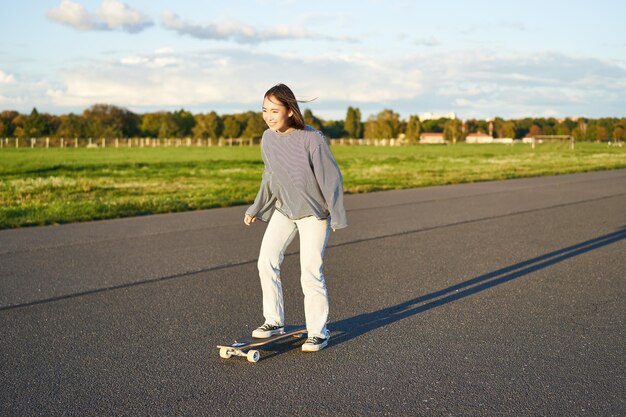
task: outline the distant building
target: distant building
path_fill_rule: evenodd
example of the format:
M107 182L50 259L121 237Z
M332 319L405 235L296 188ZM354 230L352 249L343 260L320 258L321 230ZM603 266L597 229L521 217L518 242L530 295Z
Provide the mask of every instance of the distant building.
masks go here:
M494 140L493 137L487 134L481 133L472 133L466 136L466 143L482 144L487 143L493 143Z
M446 142L444 139L444 134L442 133L433 133L427 132L425 133L421 133L420 136L419 143L422 144L445 144Z
M512 138L495 138L497 139L493 139L493 143L500 144L512 144L514 143L514 139Z

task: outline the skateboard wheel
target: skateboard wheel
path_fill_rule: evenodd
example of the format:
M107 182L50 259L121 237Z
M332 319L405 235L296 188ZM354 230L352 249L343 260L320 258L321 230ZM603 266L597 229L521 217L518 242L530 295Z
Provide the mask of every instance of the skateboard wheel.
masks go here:
M230 351L226 348L220 348L220 357L225 359L229 359L232 355Z
M247 354L246 356L248 361L251 362L255 363L259 361L260 357L260 352L257 350L250 350Z

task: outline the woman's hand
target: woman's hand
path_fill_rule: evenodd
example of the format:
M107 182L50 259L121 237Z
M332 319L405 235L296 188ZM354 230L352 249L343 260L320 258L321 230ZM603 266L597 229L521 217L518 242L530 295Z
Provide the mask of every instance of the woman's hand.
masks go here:
M247 226L249 226L256 221L256 217L255 216L251 216L247 214L245 214L244 219L244 224Z

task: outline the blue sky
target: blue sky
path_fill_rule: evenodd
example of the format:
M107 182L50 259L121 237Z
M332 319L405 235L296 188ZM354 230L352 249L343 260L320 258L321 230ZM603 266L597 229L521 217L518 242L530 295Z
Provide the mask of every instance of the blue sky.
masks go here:
M303 106L323 118L344 118L347 106L358 106L365 117L390 107L405 117L412 114L456 112L460 118L579 116L626 116L626 1L493 1L489 0L428 2L397 0L332 1L260 0L220 2L216 1L23 0L4 7L0 19L0 108L29 112L33 108L55 114L81 111L94 103L111 103L139 112L185 108L195 113L214 110L221 114L260 109L263 92L278 82L289 84L300 99L318 99Z

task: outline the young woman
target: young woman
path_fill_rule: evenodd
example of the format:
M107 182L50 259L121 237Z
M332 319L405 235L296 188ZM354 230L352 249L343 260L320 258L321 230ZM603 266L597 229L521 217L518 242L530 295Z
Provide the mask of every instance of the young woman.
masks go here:
M278 84L265 93L263 105L263 118L269 128L263 134L261 144L262 156L265 166L260 188L254 203L246 211L244 223L249 226L257 219L269 222L262 241L258 263L258 267L263 295L263 314L266 322L252 333L253 337L266 338L284 331L284 308L280 269L286 248L298 232L300 236L301 283L304 296L304 305L308 338L302 347L303 351L311 352L318 351L327 346L330 334L326 326L329 310L328 296L323 271L323 257L330 230L340 229L348 226L344 207L342 176L328 144L322 133L305 124L296 99L290 88L283 84Z

